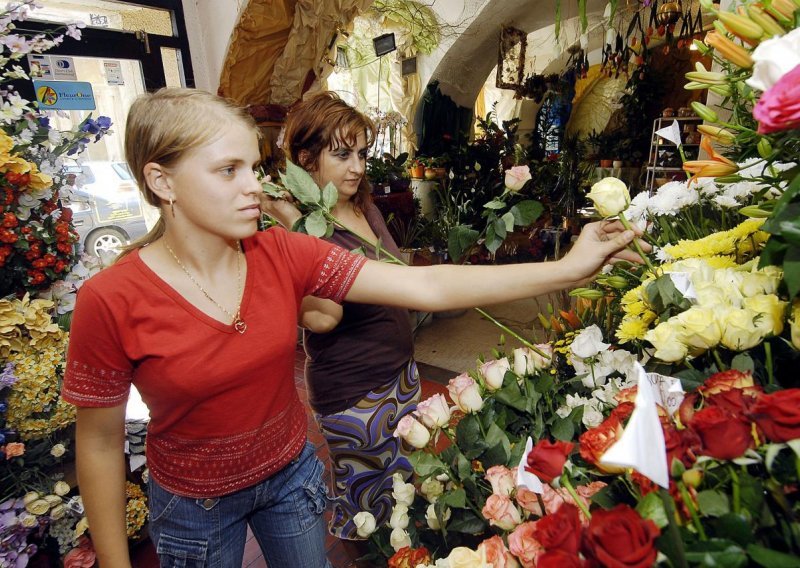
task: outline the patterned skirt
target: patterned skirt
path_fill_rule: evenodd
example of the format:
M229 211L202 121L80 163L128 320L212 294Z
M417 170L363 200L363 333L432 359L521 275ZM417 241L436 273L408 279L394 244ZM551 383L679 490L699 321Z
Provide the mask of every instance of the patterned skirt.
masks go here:
M358 512L367 511L373 513L378 527L388 521L394 504L392 474L399 473L408 480L413 470L399 439L393 436L397 424L402 417L415 410L420 396L420 385L416 365L412 359L394 380L369 393L352 407L342 412L316 417L319 426L327 442L332 466L332 490L333 513L329 527L331 534L341 539L360 540L352 520Z

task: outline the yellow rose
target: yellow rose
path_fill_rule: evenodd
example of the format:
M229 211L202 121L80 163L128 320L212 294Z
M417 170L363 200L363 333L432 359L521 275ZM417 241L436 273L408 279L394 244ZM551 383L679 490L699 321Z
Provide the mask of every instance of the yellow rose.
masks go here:
M769 273L762 271L742 273L741 287L740 290L745 297L755 296L761 294L772 294L776 291L781 279L781 274Z
M729 308L718 311L718 316L723 332L721 341L722 345L731 350L741 351L749 349L759 344L764 338L765 334L756 325L756 320L760 315L753 310L746 308Z
M763 294L744 299L743 303L744 307L752 310L761 315L755 321L756 328L761 329L765 336L769 335L776 336L781 334L784 328L786 302L779 300L778 297L772 294Z
M0 164L0 172L6 173L7 172L12 172L18 174L23 174L29 172L31 169L32 164L17 156L11 156L6 159L4 164Z
M38 169L34 164L29 174L30 176L28 187L33 190L41 190L46 189L52 186L53 180L51 176L40 171Z
M593 185L590 192L587 197L593 201L599 214L604 217L610 217L615 216L627 209L630 204L630 195L626 184L620 179L613 177L606 177Z
M655 328L646 333L644 338L656 348L655 357L666 362L677 362L682 360L688 355L688 348L684 341L683 330L682 326L672 320L669 320L660 324Z
M49 494L45 496L44 495L43 500L47 502L50 507L52 507L62 503L63 501L61 497L57 495L53 494Z
M24 495L23 500L23 504L26 508L28 504L29 504L41 498L41 496L38 492L34 491L30 491Z
M60 519L64 517L67 511L65 505L59 504L51 509L50 514L51 519L56 520Z
M680 314L675 318L680 326L682 326L685 342L693 351L700 350L701 352L717 346L721 339L722 331L718 322L715 317L715 313L713 309L698 306L694 306Z
M75 527L74 532L74 538L77 539L87 531L89 527L88 518L83 516L78 522Z
M21 523L23 527L28 528L32 528L38 525L38 520L36 516L31 514L26 513L22 513L19 517Z
M0 158L7 158L10 152L14 145L13 141L8 135L3 132L0 132Z

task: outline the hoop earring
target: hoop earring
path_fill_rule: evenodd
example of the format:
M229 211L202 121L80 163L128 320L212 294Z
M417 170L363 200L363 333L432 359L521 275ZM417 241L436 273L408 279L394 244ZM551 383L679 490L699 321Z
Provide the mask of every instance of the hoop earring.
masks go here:
M173 199L170 195L169 202L170 208L173 219L175 216L175 212Z

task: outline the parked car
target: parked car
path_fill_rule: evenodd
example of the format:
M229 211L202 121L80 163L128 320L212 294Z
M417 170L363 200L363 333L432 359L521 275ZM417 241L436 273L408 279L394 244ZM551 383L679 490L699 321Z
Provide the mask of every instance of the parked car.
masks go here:
M89 161L79 165L70 165L65 167L67 174L74 174L76 181L68 195L63 198L64 202L73 212L73 223L80 237L80 242L88 253L97 256L103 251L117 253L124 246L144 235L148 230L147 218L149 213L146 208L152 208L141 201L138 187L130 172L127 163L110 161Z

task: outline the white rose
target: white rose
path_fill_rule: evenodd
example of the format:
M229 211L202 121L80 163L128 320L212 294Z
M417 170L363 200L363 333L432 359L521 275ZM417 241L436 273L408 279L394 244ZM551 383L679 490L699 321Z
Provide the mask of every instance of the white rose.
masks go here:
M800 27L782 36L762 41L753 52L751 56L754 62L752 75L746 82L750 87L763 91L767 91L784 75L800 64Z
M413 484L395 480L393 487L392 495L398 505L403 505L410 507L414 501L415 493L415 488Z
M434 429L446 426L449 422L451 415L451 410L445 397L441 394L435 394L427 399L418 403L415 413L427 428Z
M721 342L726 348L737 351L741 351L749 349L759 344L764 338L766 334L756 326L755 321L759 314L753 310L745 308L729 308L725 310L722 310L717 314L723 331Z
M419 422L412 415L408 414L402 418L398 423L395 431L394 436L402 439L413 447L420 449L426 446L430 439L430 432Z
M610 217L618 215L627 209L630 204L630 195L626 184L620 179L613 177L606 177L593 185L590 192L587 197L593 201L599 214L604 217Z
M519 191L532 177L528 165L522 166L515 166L507 170L506 169L504 183L506 188L513 192Z
M448 561L449 568L486 568L492 565L485 563L481 557L481 554L466 547L458 547L453 549L447 559Z
M26 510L30 513L34 515L42 515L48 512L50 508L50 504L46 500L42 499L38 499L25 505Z
M50 511L50 517L54 520L58 520L62 518L66 515L67 510L64 504L60 504L53 507Z
M22 526L29 529L34 527L38 525L38 520L36 516L28 513L22 513L19 517L19 521Z
M502 386L505 374L510 368L510 364L508 359L504 357L504 358L486 362L480 366L479 371L484 378L487 389L493 391L498 389Z
M595 323L580 332L574 339L571 345L571 350L574 355L583 359L592 357L601 351L607 350L610 345L602 342L602 331Z
M409 509L407 505L398 504L393 508L389 523L389 525L394 529L399 528L403 529L407 528L409 521L408 511Z
M71 488L70 488L69 484L63 481L57 481L53 488L53 493L59 496L63 496L68 494Z
M478 412L483 407L483 400L481 397L477 383L465 373L450 380L447 387L450 397L459 408L461 410L466 413Z
M66 450L65 446L62 444L58 443L53 446L50 451L51 455L57 458L63 456Z
M396 528L391 531L390 538L390 543L392 547L396 552L405 547L411 547L411 542L410 537L407 531L399 528Z
M357 530L357 534L363 538L365 538L372 534L376 529L376 522L374 517L370 512L362 511L353 516L353 522Z
M715 316L715 310L698 306L694 306L676 316L677 323L683 328L683 336L686 344L696 352L697 350L704 351L715 347L719 344L722 334L722 330Z
M441 524L437 517L435 511L435 503L431 503L426 510L426 521L429 527L434 530L441 530L442 526L445 525L451 516L451 512L449 508L445 507Z

